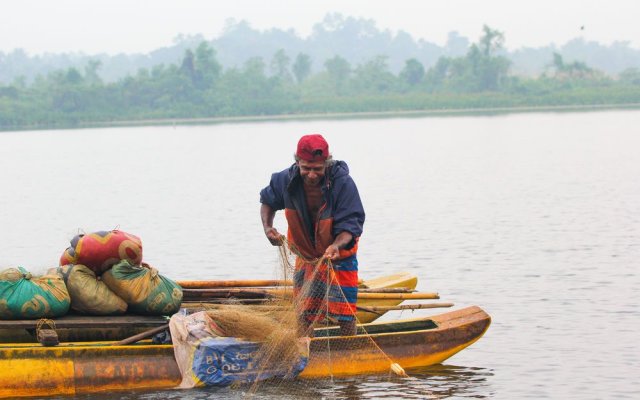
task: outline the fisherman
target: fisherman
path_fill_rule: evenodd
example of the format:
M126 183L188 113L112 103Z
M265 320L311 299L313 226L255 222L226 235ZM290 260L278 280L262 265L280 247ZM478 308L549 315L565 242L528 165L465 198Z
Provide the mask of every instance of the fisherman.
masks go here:
M260 192L261 207L260 212L265 235L273 245L283 245L282 235L272 226L276 211L284 209L288 227L287 239L297 256L293 278L295 299L299 313L299 332L301 336L313 336L313 323L327 317L338 322L341 335L356 335L355 317L358 279L357 251L359 238L362 233L365 215L357 188L344 161L333 160L328 144L321 134L311 134L300 137L294 157L295 163L287 169L273 174L269 185ZM316 260L325 260L319 265Z

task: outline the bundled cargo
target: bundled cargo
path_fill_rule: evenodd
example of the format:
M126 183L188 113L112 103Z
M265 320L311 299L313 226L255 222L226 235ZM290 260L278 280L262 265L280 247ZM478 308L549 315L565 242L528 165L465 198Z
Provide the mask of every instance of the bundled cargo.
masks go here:
M62 275L71 299L71 308L79 313L91 315L114 315L126 313L127 308L127 303L113 292L109 288L105 283L98 279L94 271L83 265L77 264L72 264L59 267L56 270Z
M142 260L142 244L140 238L134 235L118 230L102 231L87 234L81 234L74 237L71 241L71 246L65 250L60 260L60 265L75 264L80 264L86 266L98 275L100 275L114 265L122 260L126 260L133 265L140 264Z
M0 319L37 319L46 317L50 318L63 316L68 312L70 305L70 297L62 276L56 273L48 273L39 277L33 277L31 273L21 267L3 270L0 274Z
M179 310L183 295L181 287L173 281L159 274L157 270L145 264L141 266L131 264L126 259L115 265L101 276L102 281L118 296L128 304L129 311L144 315L171 315Z
M251 384L268 379L279 379L292 380L302 372L308 363L310 348L310 341L308 337L298 338L295 330L290 326L283 325L281 321L253 313L241 312L244 322L239 324L237 319L216 311L207 312L203 311L186 316L178 313L172 316L169 323L173 345L175 359L182 376L182 381L178 388L189 388L207 386L227 386L235 384ZM251 338L243 337L250 333ZM236 328L244 323L244 327Z

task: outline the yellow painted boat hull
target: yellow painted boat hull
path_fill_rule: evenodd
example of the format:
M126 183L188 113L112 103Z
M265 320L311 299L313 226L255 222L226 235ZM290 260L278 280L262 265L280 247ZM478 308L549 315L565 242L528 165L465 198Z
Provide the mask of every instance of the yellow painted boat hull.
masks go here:
M67 343L54 347L44 347L33 344L0 344L0 397L14 397L68 395L120 390L173 388L182 380L170 345L154 345L146 343L133 345L115 346L110 343L88 343ZM389 372L390 362L371 351L371 339L394 361L406 369L428 366L439 363L478 340L489 327L491 319L480 307L469 307L464 309L431 317L365 325L362 327L371 333L367 336L343 337L322 337L323 330L317 331L319 337L312 339L309 363L300 376L306 378L384 373Z

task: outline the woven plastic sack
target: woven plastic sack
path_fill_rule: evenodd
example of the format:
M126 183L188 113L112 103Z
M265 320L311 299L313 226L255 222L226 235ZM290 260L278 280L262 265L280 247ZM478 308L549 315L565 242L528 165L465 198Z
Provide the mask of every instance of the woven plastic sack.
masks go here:
M110 290L106 284L96 277L95 273L85 265L75 265L71 264L58 267L57 271L62 275L71 299L71 308L80 313L90 315L114 315L126 313L127 308L127 303Z
M261 360L261 343L247 341L237 338L220 336L222 332L215 322L204 312L198 312L188 316L176 314L171 317L169 326L171 333L176 361L183 378L179 388L187 388L207 386L227 386L233 384L247 384L262 380L274 378L293 379L307 366L309 354L309 338L301 338L293 345L297 346L299 356L293 365L270 365L266 369Z
M70 297L62 277L56 273L48 273L39 277L35 277L21 266L17 268L10 268L0 272L0 319L37 319L45 317L51 318L63 316L68 312L70 305Z
M102 275L101 279L111 290L128 304L128 308L131 312L144 315L171 315L179 310L183 295L181 287L170 279L160 275L156 269L144 264L142 266L132 265L124 259Z
M140 238L134 235L118 230L102 231L87 234L81 234L74 237L71 241L71 246L65 250L61 257L59 265L76 264L85 265L98 275L100 275L114 265L122 260L126 260L135 265L140 264L142 260L142 244Z

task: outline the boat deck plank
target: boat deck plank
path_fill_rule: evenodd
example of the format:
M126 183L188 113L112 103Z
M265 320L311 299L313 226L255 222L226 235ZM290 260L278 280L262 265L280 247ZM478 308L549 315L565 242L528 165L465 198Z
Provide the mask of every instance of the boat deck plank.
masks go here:
M62 317L49 319L54 322L56 328L113 328L133 326L138 327L146 326L151 327L163 325L168 322L166 317L158 316L140 316L134 315L112 316L91 316L67 315ZM35 329L39 320L0 320L0 329Z

